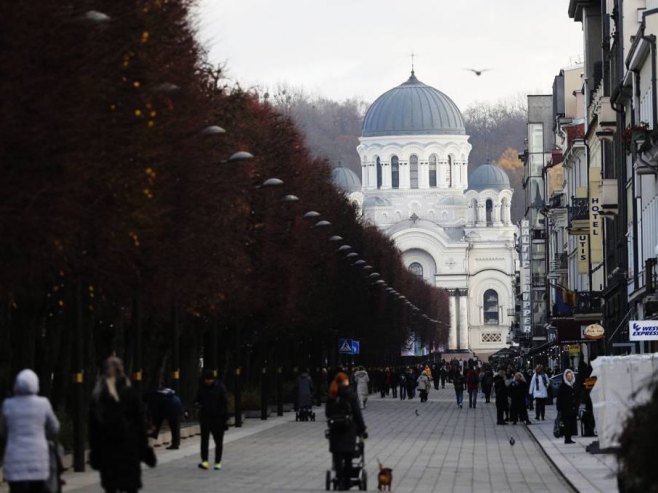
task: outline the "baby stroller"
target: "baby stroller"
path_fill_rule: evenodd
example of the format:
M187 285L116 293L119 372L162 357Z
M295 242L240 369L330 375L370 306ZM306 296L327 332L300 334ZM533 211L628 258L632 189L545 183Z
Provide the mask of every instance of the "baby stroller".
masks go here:
M358 486L360 491L367 491L367 472L365 468L364 439L358 436L355 448L355 453L352 460L351 471L348 487ZM335 466L332 464L332 469L326 471L326 482L325 486L327 491L332 490L337 490L338 486L338 479L335 472Z
M311 406L306 406L296 410L296 414L295 421L315 421L315 412L313 411Z

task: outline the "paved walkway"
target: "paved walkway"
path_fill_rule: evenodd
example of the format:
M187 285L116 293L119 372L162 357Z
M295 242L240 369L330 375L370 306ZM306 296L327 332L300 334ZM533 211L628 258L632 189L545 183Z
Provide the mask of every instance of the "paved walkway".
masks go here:
M573 491L547 459L524 425L495 426L495 404L479 403L477 409L459 409L454 403L452 390L432 391L429 403L372 398L365 414L370 436L366 443L366 465L370 479L369 490L376 490L377 457L394 472L394 492L491 492L512 491L555 492ZM330 463L323 421L296 423L292 414L288 414L265 422L248 420L244 428L227 432L223 469L219 472L198 470L198 438L187 439L179 451L158 451L160 464L156 469L144 471L145 493L161 493L191 491L198 493L225 491L238 492L306 492L323 490L325 472ZM100 491L95 473L67 475L69 486L66 490L82 493ZM515 445L511 446L508 439L515 437Z
M616 479L617 463L615 456L611 454L591 454L586 451L586 447L594 441L597 437L572 437L576 444L566 445L563 438L557 439L553 437L553 424L557 412L555 406L546 406L546 421L538 422L528 428L538 441L543 450L548 454L554 464L569 480L574 487L581 492L600 492L605 493L618 491ZM529 411L530 417L534 418L533 411Z

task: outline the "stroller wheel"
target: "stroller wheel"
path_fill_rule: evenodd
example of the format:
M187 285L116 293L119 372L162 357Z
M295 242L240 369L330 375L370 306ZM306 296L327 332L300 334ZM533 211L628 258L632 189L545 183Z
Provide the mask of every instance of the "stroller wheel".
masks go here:
M359 490L362 491L366 491L367 489L367 473L365 469L362 469L360 474L359 483Z
M325 482L326 491L330 491L331 489L332 482L331 479L331 472L332 471L328 470L326 472L326 484Z

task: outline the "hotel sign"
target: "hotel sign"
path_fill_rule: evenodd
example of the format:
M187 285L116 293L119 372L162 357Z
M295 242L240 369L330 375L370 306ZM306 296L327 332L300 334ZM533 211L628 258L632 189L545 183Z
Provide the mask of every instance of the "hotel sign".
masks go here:
M601 187L602 185L600 179L595 178L590 181L589 194L589 209L590 231L590 260L592 264L600 264L603 260L602 224L602 218L601 214L602 206Z
M585 234L580 234L576 236L577 240L577 254L578 262L577 262L579 274L585 274L589 273L589 235Z

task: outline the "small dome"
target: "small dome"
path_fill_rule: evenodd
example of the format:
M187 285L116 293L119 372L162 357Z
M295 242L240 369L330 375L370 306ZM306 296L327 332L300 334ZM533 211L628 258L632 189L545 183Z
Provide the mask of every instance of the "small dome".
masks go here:
M405 82L381 95L369 108L364 119L362 130L362 137L396 135L426 135L465 134L464 120L458 107L449 97L440 91L419 81L412 70L410 78Z
M345 167L340 166L333 169L331 177L333 184L338 188L345 193L351 193L361 190L361 182L357 175L351 170Z
M511 189L509 178L506 172L494 164L485 164L480 166L472 172L468 179L469 189L472 190L481 191L487 189L492 189L500 191L506 189Z

